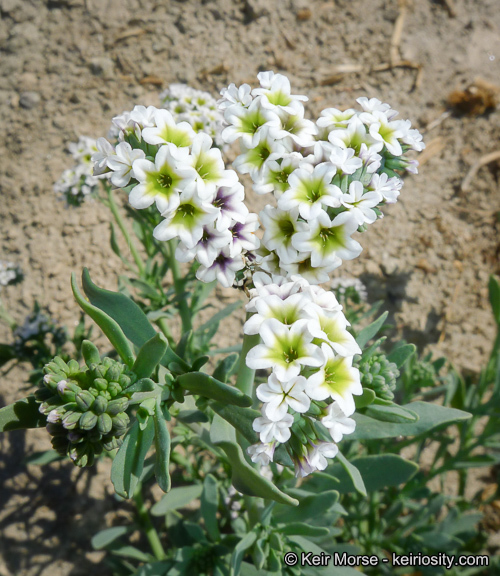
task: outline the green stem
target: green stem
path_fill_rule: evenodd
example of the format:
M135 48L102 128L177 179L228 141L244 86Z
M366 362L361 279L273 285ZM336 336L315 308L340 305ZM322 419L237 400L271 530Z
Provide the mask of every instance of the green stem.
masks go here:
M169 246L169 263L173 278L175 291L178 298L179 313L180 313L182 324L182 331L184 333L192 329L191 315L187 300L185 296L184 283L181 273L179 264L175 257L175 253L176 245L174 241L171 240L168 242Z
M0 299L0 320L4 320L9 326L12 331L14 331L15 330L17 326L17 322L15 320L9 313L3 304L3 303Z
M164 550L157 532L153 525L147 508L144 503L142 495L142 483L139 482L133 497L137 509L137 513L142 527L148 540L154 555L157 560L163 560L166 558L166 554Z
M156 323L161 331L167 339L170 345L174 341L166 320L166 318L161 318L156 321Z
M108 186L107 191L109 206L117 224L121 231L126 241L138 269L140 277L144 275L144 265L142 259L135 246L122 218L115 201L112 189Z
M242 392L251 397L255 396L253 393L255 374L255 370L249 368L246 364L246 357L250 349L259 344L260 338L259 334L253 335L244 334L243 343L239 361L238 374L236 386ZM247 321L251 314L247 314Z

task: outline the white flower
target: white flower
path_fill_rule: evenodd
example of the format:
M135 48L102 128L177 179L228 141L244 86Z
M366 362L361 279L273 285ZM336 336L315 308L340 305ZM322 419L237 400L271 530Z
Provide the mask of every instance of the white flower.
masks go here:
M367 148L375 152L380 152L383 148L384 143L379 139L375 139L372 135L367 133L366 128L359 116L356 115L351 118L346 128L344 129L336 129L331 131L328 137L329 142L334 145L343 148L353 148L358 154L361 150L361 146L365 144Z
M215 259L212 265L208 267L202 265L196 272L196 277L207 284L217 279L222 286L228 288L233 285L235 278L236 271L242 270L245 266L242 256L231 258L228 251L228 247L225 247Z
M307 328L307 320L296 321L289 329L276 319L269 319L261 325L260 334L263 344L259 344L248 352L246 359L246 363L249 368L256 369L272 368L278 379L285 382L299 375L302 366L321 366L325 360L320 349L311 343L312 337Z
M305 96L291 95L291 88L289 79L284 75L269 72L258 74L258 78L261 82L261 88L254 89L251 93L255 96L260 96L260 105L264 108L278 112L283 112L291 114L296 113L297 108L292 105L301 101L306 101L309 99Z
M279 159L274 160L267 158L258 174L252 176L254 180L254 191L258 194L273 193L277 199L289 188L288 179L291 173L299 167L300 162L304 160L303 156L296 151L291 153L282 155Z
M362 251L361 245L349 236L358 229L358 223L349 212L340 213L332 221L326 212L321 212L315 219L309 223L309 229L298 232L292 237L292 245L300 252L307 252L311 254L311 263L313 267L329 265L339 258L349 260L356 258Z
M338 355L345 356L352 356L355 354L361 354L361 350L354 338L346 329L349 325L343 313L339 310L332 312L327 312L315 303L311 303L306 306L305 311L311 320L308 326L311 333L316 338L327 342Z
M305 392L306 380L303 376L297 376L287 381L282 382L277 378L275 374L271 374L266 384L261 384L256 391L257 398L265 403L262 410L265 417L274 422L281 421L287 413L289 407L296 412L303 413L309 409L310 404L310 400Z
M403 152L399 140L405 133L405 125L403 121L390 121L385 113L375 109L372 113L363 112L359 117L362 121L368 125L370 134L375 140L380 142L384 145L390 153L396 156L401 156Z
M173 143L160 147L156 155L154 163L146 159L135 160L132 167L136 178L140 184L133 188L129 197L130 204L135 208L140 209L151 206L155 200L158 210L163 214L166 210L173 211L178 207L180 200L180 193L189 186L193 184L196 177L196 172L187 162L190 151L186 148L177 148Z
M255 234L255 232L259 227L259 223L257 214L251 213L247 217L245 223L236 222L230 227L231 239L229 243L229 255L233 258L245 251L255 251L260 245L260 241Z
M359 369L352 367L352 357L348 357L336 356L330 346L324 343L320 346L326 360L323 366L315 373L308 378L306 386L306 392L311 399L320 401L329 398L336 400L346 416L353 414L355 410L353 395L361 395L363 391L360 380Z
M326 458L334 458L338 452L338 448L336 444L324 442L320 442L319 444L313 446L309 449L307 458L310 465L312 469L319 470L324 470L328 466L328 462Z
M233 220L240 223L244 224L249 214L249 210L244 203L245 194L244 189L241 183L237 182L231 187L221 187L217 190L213 205L220 210L217 220L216 226L219 231L227 230L230 226Z
M296 321L304 318L303 310L306 304L310 301L306 294L300 293L290 294L285 300L274 294L263 297L257 297L253 305L257 313L250 317L246 322L244 326L244 334L258 334L263 322L268 319L274 318L283 324L289 326L293 325Z
M348 109L344 111L334 108L329 108L322 111L320 117L317 121L317 125L322 128L339 127L346 127L349 121L357 112L353 109Z
M247 149L257 146L259 140L258 132L264 126L279 126L280 122L279 117L273 112L260 107L258 100L253 100L248 108L237 105L227 108L224 113L225 120L229 125L222 132L222 137L225 143L231 143L240 138L242 142Z
M238 104L244 107L248 107L252 101L251 88L248 84L244 84L238 87L237 88L233 82L227 88L223 88L220 93L222 97L217 103L217 105L220 110L224 110L236 104Z
M368 99L367 97L359 97L356 101L360 104L364 111L370 113L374 111L378 111L386 113L391 110L390 105L386 103L382 103L381 101L376 98L372 98ZM398 112L392 111L396 114Z
M211 225L203 227L203 235L199 242L192 248L188 248L181 242L176 249L176 259L182 262L189 262L194 258L207 269L212 265L217 257L225 247L229 246L231 239L231 233L229 230L219 231Z
M425 143L422 140L422 134L418 130L414 129L409 129L406 133L402 138L402 141L412 149L418 152L422 151L425 147Z
M332 147L331 154L330 152L329 160L337 169L345 174L353 174L357 170L362 167L363 163L361 159L355 155L355 150L351 148L344 149L339 147Z
M189 123L185 122L176 123L172 115L168 110L162 109L156 109L154 113L154 118L155 126L142 129L142 138L149 144L156 145L167 144L171 143L180 148L185 147L190 147L195 136L195 132Z
M380 195L384 199L386 203L394 203L396 202L404 182L400 178L396 177L389 178L386 173L381 174L373 174L369 185L369 189Z
M263 243L268 250L277 252L281 262L285 263L296 262L298 255L298 251L292 246L292 237L299 231L307 227L306 223L298 221L299 213L298 207L287 211L281 210L268 205L260 212L259 216L264 230Z
M268 126L264 126L254 136L251 147L247 147L242 142L243 153L238 156L233 162L233 167L242 174L250 173L253 179L259 178L259 171L263 169L266 162L276 160L291 151L291 145L283 141L279 141L273 136Z
M346 416L337 402L334 402L328 406L326 415L321 419L321 423L328 429L333 441L337 443L341 441L344 435L348 435L354 432L356 425L355 420Z
M270 134L277 139L291 139L297 146L304 147L313 146L315 141L314 137L318 132L316 125L311 121L304 118L304 109L302 105L294 107L297 109L290 113L282 112L279 115L281 123L280 126L270 126Z
M352 181L349 186L349 192L342 196L341 201L342 205L346 207L352 215L356 222L359 226L365 223L371 224L377 220L377 214L372 208L378 205L383 200L382 195L374 191L365 193L363 185L360 181Z
M97 139L96 145L97 151L92 154L91 159L94 164L93 172L95 176L104 174L108 169L107 162L108 158L114 155L115 151L112 145L104 138L101 137Z
M266 466L273 461L274 453L276 445L276 442L271 442L266 444L260 443L252 445L247 448L247 453L250 455L252 462L260 464Z
M286 409L285 412L280 419L271 420L266 415L256 418L253 423L253 430L259 433L261 442L267 444L275 440L280 443L285 443L290 439L291 435L290 427L292 426L294 420L292 415L286 413Z
M115 155L107 157L107 165L113 172L110 177L111 183L118 188L124 188L130 181L130 179L135 177L133 170L133 165L134 161L145 158L145 153L140 149L133 149L128 142L121 142L116 146Z
M184 190L180 197L180 202L175 210L169 210L161 214L166 217L160 224L155 227L153 235L157 240L166 241L178 236L187 248L193 248L202 238L204 230L204 226L214 222L218 214L218 209L211 204L202 200L196 193L194 186L189 189Z
M336 172L336 168L326 162L317 166L313 167L307 164L302 165L289 176L288 181L290 188L278 199L278 207L282 210L291 210L298 206L300 216L307 220L317 218L325 206L338 207L340 204L341 190L336 186L331 184L332 179Z

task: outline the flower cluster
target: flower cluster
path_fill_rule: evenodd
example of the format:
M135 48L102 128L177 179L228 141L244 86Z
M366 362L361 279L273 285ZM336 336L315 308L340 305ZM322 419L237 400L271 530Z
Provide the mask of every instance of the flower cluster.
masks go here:
M257 249L260 243L254 233L258 226L257 214L250 214L244 203L244 190L234 170L226 170L220 149L213 147L213 140L204 132L196 133L188 122L177 122L170 111L153 107L136 106L133 110L113 119L114 124L121 129L116 147L103 138L97 140L97 151L92 157L94 164L94 174L106 176L115 187L127 187L130 205L139 210L155 205L163 220L154 229L154 237L162 241L179 238L175 257L183 263L195 259L201 264L196 274L201 281L210 282L216 279L227 288L233 284L236 272L246 267L245 253Z
M289 279L258 272L254 275L254 287L246 310L253 314L244 325L245 334L259 334L263 342L247 352L246 365L253 369L272 369L268 381L257 388L257 396L263 403L260 417L253 422L254 430L259 433L261 442L248 448L253 461L267 464L272 460L277 445L284 443L295 464L297 475L303 476L327 466L326 458L334 457L338 450L336 443L345 435L354 431L355 422L350 417L355 411L354 395L362 394L359 370L352 365L354 355L362 352L347 328L348 323L334 294L310 283L298 276ZM315 420L328 429L333 442L326 442L320 439Z
M361 377L362 386L373 390L379 398L390 401L394 398L394 391L396 387L396 381L400 374L396 364L390 361L383 353L379 352L370 355L362 360L359 366Z
M0 286L6 286L10 284L15 284L19 282L23 279L23 273L19 265L9 261L0 261Z
M329 273L344 261L356 258L362 250L361 245L350 236L357 231L364 231L367 225L382 217L380 206L396 201L403 183L395 170L416 171L417 161L405 159L405 151L412 149L420 152L424 147L419 131L412 129L409 120L396 120L397 112L375 98L358 98L362 111L329 108L323 111L316 123L303 117L305 96L292 94L288 77L271 72L261 72L258 76L260 87L252 90L248 84L237 87L233 84L222 90L218 108L223 112L226 125L221 137L227 145L239 140L241 153L232 164L241 174L250 174L256 194L273 193L277 206L268 205L259 215L264 231L259 262L263 270L288 277L296 273L314 284L327 281Z
M217 107L217 101L207 92L194 89L184 84L173 84L159 95L162 107L170 111L177 122L187 121L196 132L204 132L211 136L217 147L222 147L223 142L220 136L223 118Z
M76 164L71 168L64 171L59 179L54 186L54 190L61 198L65 200L67 206L78 206L98 193L99 178L93 175L93 165L91 161L91 156L97 151L95 139L85 136L80 136L78 142L69 144L68 148Z
M105 358L101 363L91 363L81 368L76 360L71 360L67 363L57 356L44 369L45 376L34 396L40 404L39 411L47 417L47 429L51 436L54 449L62 455L69 455L76 465L83 467L92 465L96 454L100 454L104 449L113 450L121 445L123 436L129 427L129 418L126 412L129 404L129 396L127 390L137 379L135 375L127 370L125 366L109 358Z

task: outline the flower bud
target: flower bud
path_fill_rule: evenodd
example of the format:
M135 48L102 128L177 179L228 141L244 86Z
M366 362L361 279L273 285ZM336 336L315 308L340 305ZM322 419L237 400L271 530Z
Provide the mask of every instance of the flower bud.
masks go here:
M93 429L97 423L97 419L98 419L97 415L90 411L88 411L81 415L80 419L79 424L80 429L89 431Z
M113 429L115 435L120 436L124 434L127 430L130 422L128 415L124 412L112 417Z
M96 378L93 383L93 387L100 391L104 391L107 389L108 385L108 381L104 378Z
M108 382L117 382L122 372L121 366L117 364L113 364L115 365L110 366L107 371L106 374L106 378Z
M67 411L62 420L62 423L65 429L70 430L74 429L78 423L80 419L81 415L81 413L77 411Z
M104 396L100 395L95 400L92 407L92 411L97 415L99 415L105 412L106 412L107 406L108 406L108 402Z
M100 433L104 435L109 433L113 427L113 423L111 418L107 413L103 413L99 415L97 422L97 428Z
M116 415L121 412L123 412L128 408L129 402L127 398L123 397L122 398L116 399L109 402L107 408L106 412L112 416Z
M95 398L89 391L84 390L75 396L75 401L78 407L81 411L85 411L89 410L92 406L94 402Z

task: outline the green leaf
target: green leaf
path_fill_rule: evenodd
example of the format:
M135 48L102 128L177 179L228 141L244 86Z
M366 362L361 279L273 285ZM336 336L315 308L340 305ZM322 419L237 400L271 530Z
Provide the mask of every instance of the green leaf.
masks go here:
M125 335L137 348L141 348L147 341L154 337L157 333L139 306L129 298L123 294L107 290L100 288L93 283L90 277L88 269L84 268L82 274L82 285L84 291L92 305L106 313L111 318L117 322ZM189 365L175 354L175 353L169 346L161 363L165 366L174 361L178 363L185 369L189 369Z
M286 523L301 522L311 518L316 518L322 515L338 502L339 494L336 490L332 490L326 491L320 494L311 494L299 489L290 489L290 494L296 496L299 503L296 508L282 507L275 507L274 516L279 522Z
M440 531L433 530L423 533L413 534L427 548L441 552L451 552L462 548L463 542L456 537Z
M491 275L489 281L488 287L489 293L489 298L493 313L496 324L500 329L500 283L498 279L493 275Z
M352 464L357 468L364 482L367 492L373 492L388 487L398 486L405 483L413 477L418 470L418 465L397 455L391 454L382 454L378 455L365 456L352 460ZM337 482L336 489L341 495L355 490L355 486L350 476L342 465L337 463L330 466L318 478L315 474L306 485L319 491L328 489L331 485L326 476Z
M214 315L206 322L196 330L196 333L202 333L209 329L214 325L218 325L222 319L232 314L232 312L241 307L243 303L242 301L237 301L228 305Z
M301 536L290 536L289 540L294 543L305 552L311 552L315 555L321 555L319 554L328 555L321 547ZM328 576L362 576L362 573L350 567L336 567L330 566L328 569Z
M366 497L367 493L365 485L362 477L357 467L346 459L342 453L338 451L337 458L344 469L351 479L355 488L357 492Z
M1 343L3 344L0 344L0 366L2 366L12 359L16 358L16 355L14 349L11 345L5 344Z
M85 362L89 367L91 363L100 364L101 360L99 352L97 348L91 341L87 340L83 340L81 348L82 355Z
M182 508L194 500L201 497L203 489L203 484L196 484L194 485L179 487L171 489L161 500L152 507L151 514L155 516L163 516L168 512Z
M296 506L298 501L282 492L271 482L263 477L251 466L245 460L241 447L237 444L236 439L235 429L226 422L220 416L216 415L213 420L210 435L212 443L222 448L226 454L232 469L232 484L236 489L244 494L270 499L280 503Z
M296 535L310 537L320 537L329 535L329 529L325 527L312 526L303 522L290 522L292 523L278 525L279 533L285 535Z
M243 408L235 406L230 406L217 402L213 402L209 405L215 412L235 428L250 444L256 444L260 439L253 429L253 421L257 418L261 416L261 413L250 408ZM284 466L293 467L293 463L285 447L281 444L277 448L275 452L273 461Z
M388 438L400 436L415 436L426 433L440 426L455 423L459 423L472 417L470 413L464 411L433 404L418 401L402 406L417 414L420 419L416 422L403 423L382 422L356 412L352 417L357 421L356 430L349 437L349 439L361 440L362 439L375 439Z
M133 546L129 545L122 545L124 546L118 544L110 546L109 550L113 552L113 554L121 557L134 559L143 562L148 562L154 558L150 555L145 553L141 550Z
M227 404L232 404L243 407L251 406L252 402L251 398L247 396L235 387L227 385L204 373L198 372L190 372L177 377L177 381L182 388L196 394Z
M168 347L168 342L162 333L157 333L141 347L138 353L134 364L131 370L140 378L149 378L164 356Z
M146 565L141 566L132 576L165 576L168 574L173 576L173 573L169 570L172 566L172 562L153 562Z
M238 576L240 572L241 565L244 555L245 551L251 547L254 543L257 538L256 532L248 532L244 537L236 546L231 557L230 567L230 576Z
M381 402L380 399L376 399L373 404L369 405L366 410L366 415L377 420L385 422L401 423L418 422L418 416L415 412L406 409L396 404L392 403Z
M87 301L81 293L76 282L76 276L72 272L71 281L72 291L77 302L87 315L91 317L102 330L122 359L130 368L133 365L135 358L129 343L119 324L105 312Z
M379 318L369 325L362 330L357 336L356 341L362 350L367 343L367 342L373 338L378 332L381 328L385 321L388 315L388 312L384 312Z
M413 344L405 344L407 345L400 346L394 349L387 357L388 361L395 363L398 369L402 367L407 360L414 354L416 350L416 346Z
M134 529L132 526L118 526L103 530L94 535L91 540L91 544L94 550L100 550L106 548L110 544L122 536L130 532Z
M355 396L354 398L355 402L356 410L363 408L370 405L375 401L376 395L374 391L368 388L364 388L362 396Z
M219 362L213 373L213 376L215 379L225 383L229 380L229 377L233 374L236 367L239 359L239 354L233 353L228 356Z
M209 474L204 478L203 491L201 497L201 513L204 520L206 530L212 541L217 542L220 538L220 534L218 526L217 516L216 516L219 504L218 482L213 475Z
M0 432L4 432L21 429L38 428L46 426L46 417L39 412L39 408L40 404L36 402L35 397L31 395L26 398L17 401L0 409Z
M148 451L152 444L155 433L154 427L153 418L148 418L145 428L142 431L137 420L126 435L123 444L119 449L113 461L111 472L111 480L117 494L124 498L129 498L133 495L141 476L144 465L144 460Z
M168 492L171 487L171 481L169 472L170 456L170 451L171 447L170 436L162 411L159 399L157 397L155 413L153 417L155 433L154 441L155 445L155 466L154 470L156 479L159 486L163 492Z
M45 465L56 461L60 461L66 458L55 451L56 450L48 449L50 450L36 452L30 455L24 459L24 463L28 465Z

